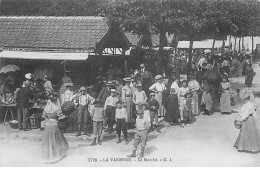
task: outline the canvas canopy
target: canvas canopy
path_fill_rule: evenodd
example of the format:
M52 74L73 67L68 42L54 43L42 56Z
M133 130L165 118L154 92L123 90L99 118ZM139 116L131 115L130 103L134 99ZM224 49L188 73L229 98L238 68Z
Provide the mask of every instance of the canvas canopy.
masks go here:
M45 60L85 60L87 59L89 54L87 53L74 53L50 52L34 52L16 51L4 51L0 52L0 58L20 59L28 59Z

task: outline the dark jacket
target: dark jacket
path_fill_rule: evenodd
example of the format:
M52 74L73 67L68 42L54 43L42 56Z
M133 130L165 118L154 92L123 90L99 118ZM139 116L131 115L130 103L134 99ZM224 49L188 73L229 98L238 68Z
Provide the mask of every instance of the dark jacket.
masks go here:
M31 89L29 88L31 87L23 87L18 91L17 96L17 106L20 107L29 108L29 99L32 99L33 98L33 94Z

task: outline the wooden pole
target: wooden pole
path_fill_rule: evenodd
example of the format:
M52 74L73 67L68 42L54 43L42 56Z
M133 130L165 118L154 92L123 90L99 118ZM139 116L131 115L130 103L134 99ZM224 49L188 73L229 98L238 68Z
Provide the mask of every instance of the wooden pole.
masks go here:
M253 55L254 45L254 37L252 35L252 53Z
M241 36L239 39L239 53L241 50Z
M122 56L124 59L125 75L125 78L128 74L128 64L127 60L125 56L125 50L123 47L122 52Z
M211 55L213 58L214 53L214 49L216 37L216 35L214 35L213 43L212 46L212 50Z
M235 37L234 50L235 53L236 49L237 37Z
M191 70L192 70L191 66L192 56L193 43L194 41L192 36L191 36L189 48L189 59L187 67L187 72L188 70L187 74L187 78L188 82L189 80L188 76L189 77L188 75L191 74Z

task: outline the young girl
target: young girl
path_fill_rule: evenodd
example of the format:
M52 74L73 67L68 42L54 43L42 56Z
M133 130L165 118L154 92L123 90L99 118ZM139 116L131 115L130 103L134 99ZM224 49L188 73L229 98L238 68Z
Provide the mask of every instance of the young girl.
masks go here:
M221 96L220 99L220 110L222 114L230 114L231 112L231 86L229 82L228 83L228 79L227 76L224 75L222 79L222 81L220 85Z
M192 110L192 93L186 93L184 103L183 115L185 124L190 123L192 122L194 118Z
M252 91L246 99L245 98L245 103L242 107L240 112L239 115L241 118L242 122L242 126L238 137L235 143L234 147L235 147L240 151L256 153L260 151L260 135L257 129L256 120L256 109L253 103L254 95Z
M180 116L182 117L180 117L182 122L181 126L184 126L183 118L184 102L186 93L190 92L189 91L189 88L187 86L187 82L188 81L184 80L182 82L182 86L183 87L179 88L178 98L179 102Z
M248 87L251 87L252 86L252 82L254 77L256 74L253 69L252 66L252 65L253 64L249 63L245 73L246 76L245 83Z

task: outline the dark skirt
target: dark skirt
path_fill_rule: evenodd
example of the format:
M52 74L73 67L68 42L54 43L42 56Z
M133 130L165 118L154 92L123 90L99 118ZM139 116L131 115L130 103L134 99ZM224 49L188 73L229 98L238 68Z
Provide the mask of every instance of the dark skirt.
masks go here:
M239 150L237 151L252 152L259 152L260 150L260 135L257 129L256 123L254 118L253 116L249 116L245 121L243 121L241 129L238 137L235 143L234 147L235 147Z
M42 141L42 149L43 159L44 159L46 163L50 163L58 161L64 157L68 151L69 149L69 145L67 141L61 132L57 125L47 125L44 130Z

